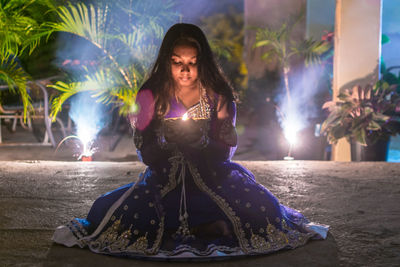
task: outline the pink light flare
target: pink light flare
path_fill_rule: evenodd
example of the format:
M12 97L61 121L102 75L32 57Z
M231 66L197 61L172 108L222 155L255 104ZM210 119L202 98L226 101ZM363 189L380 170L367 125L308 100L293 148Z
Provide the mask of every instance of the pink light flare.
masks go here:
M128 117L132 126L135 127L140 130L144 130L149 124L153 117L154 113L154 97L151 91L152 90L144 89L146 90L141 90L138 94L136 98L136 102L135 109L132 113L128 115Z

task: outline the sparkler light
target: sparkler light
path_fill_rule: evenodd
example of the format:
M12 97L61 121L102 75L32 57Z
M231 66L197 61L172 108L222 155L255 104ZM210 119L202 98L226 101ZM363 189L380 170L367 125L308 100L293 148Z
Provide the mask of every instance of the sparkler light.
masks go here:
M295 73L293 70L290 74L290 95L288 94L289 90L287 90L289 82L285 80L285 91L276 97L277 104L276 109L279 121L289 149L286 159L293 159L292 155L292 151L295 146L297 147L302 144L297 137L298 133L309 125L309 119L317 117L321 109L314 104L318 101L313 101L319 90L325 88L319 85L320 78L323 77L323 69L316 65L313 65L303 69L296 69Z
M283 158L286 160L293 160L292 153L293 148L297 143L298 142L297 133L303 128L301 123L299 119L295 118L297 117L294 113L290 113L288 117L284 119L282 123L284 135L286 140L287 140L289 146L288 153L286 157Z
M96 137L100 131L105 125L109 117L106 118L106 107L89 94L90 93L85 92L77 95L71 100L71 105L69 115L73 121L76 127L76 135L72 136L80 141L80 144L78 144L79 152L76 156L78 160L90 160L90 157L95 153L97 149L94 145ZM94 83L91 85L95 88L96 84Z
M77 159L79 160L86 161L91 161L92 159L92 155L96 152L96 148L94 147L93 146L93 140L89 142L85 143L84 142L83 140L78 137L78 138L82 143L83 147L82 152L78 157Z
M296 125L290 124L284 130L284 135L289 144L292 146L296 145L297 141L297 132Z
M84 141L84 139L83 139L78 136L74 135L70 135L61 140L56 149L55 152L56 153L61 145L67 140L73 138L80 140L81 146L78 146L79 148L82 147L82 149L80 153L73 155L76 156L77 154L77 160L86 161L92 161L92 155L97 151L97 147L94 146L94 140Z
M98 130L90 128L85 125L78 125L78 132L77 136L80 141L82 142L83 148L82 153L79 157L78 160L82 158L83 156L87 157L91 157L95 151L94 147L93 149L93 144Z
M289 147L287 156L284 157L284 160L292 160L295 158L290 154L292 154L292 150L297 141L297 133L294 127L290 127L290 126L285 129L284 130L284 135L289 144Z

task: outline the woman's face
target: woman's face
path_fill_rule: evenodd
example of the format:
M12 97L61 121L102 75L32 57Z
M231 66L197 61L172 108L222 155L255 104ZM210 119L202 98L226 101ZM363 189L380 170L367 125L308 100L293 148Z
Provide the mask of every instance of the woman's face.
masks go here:
M176 86L179 88L188 87L195 87L197 84L198 75L197 58L198 53L196 48L192 46L186 45L177 45L173 50L171 58L171 70L172 76Z

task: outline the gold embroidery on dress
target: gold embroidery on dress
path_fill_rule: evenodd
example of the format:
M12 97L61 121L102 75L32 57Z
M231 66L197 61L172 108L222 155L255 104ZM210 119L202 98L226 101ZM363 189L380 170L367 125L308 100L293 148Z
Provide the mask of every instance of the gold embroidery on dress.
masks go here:
M166 185L160 190L161 196L162 198L176 187L177 183L176 182L176 175L179 167L179 163L176 159L176 157L173 157L169 159L169 161L171 164L169 175L168 174L169 179ZM181 152L175 151L175 155L176 154Z
M251 240L250 238L251 246L252 246L254 250L261 252L267 250L268 250L272 247L271 246L264 238L259 235L254 234L252 230L251 233Z
M109 227L94 241L90 242L91 247L95 247L94 248L103 250L108 247L116 241L118 237L118 230L120 226L121 220L121 218L117 220Z
M209 119L211 116L211 110L209 102L206 91L201 85L200 87L201 93L199 103L189 108L186 113L187 118L198 119Z
M163 215L160 219L159 227L157 233L157 235L152 248L148 250L148 254L155 254L159 251L161 244L162 239L164 232L164 224L165 218Z
M146 254L147 249L148 245L148 241L147 237L148 233L146 231L145 236L139 237L134 243L127 247L126 246L126 251L139 253L143 253Z
M129 245L131 235L131 231L132 225L130 225L129 229L125 231L118 236L117 237L115 241L110 244L110 247L111 251L117 251L127 247L128 243Z
M275 246L282 247L282 245L286 245L288 242L288 240L285 234L281 231L277 229L274 225L268 223L266 231L267 229L267 232L268 236L267 236L270 243L274 244Z
M102 251L115 252L129 252L141 254L151 255L157 253L160 247L163 234L164 230L164 217L160 217L159 227L157 231L157 235L151 248L148 248L149 241L147 237L148 233L146 232L144 236L137 238L135 242L128 246L128 245L132 240L132 229L133 225L130 225L129 229L126 230L120 234L118 233L120 232L122 215L121 215L120 219L117 220L95 240L90 242L90 246L96 250ZM139 232L136 228L133 232L134 235L138 235ZM154 222L155 225L155 219Z
M234 231L236 235L240 245L243 251L246 252L249 250L249 245L248 241L245 236L245 233L241 225L240 219L226 201L226 200L212 191L212 189L207 186L202 179L197 169L194 165L189 162L188 166L193 178L195 183L198 187L200 189L204 192L208 194L211 198L219 207L225 214L230 220L234 228Z
M282 231L278 229L272 224L268 224L266 229L266 233L264 235L264 231L261 227L259 230L260 235L254 234L251 229L251 240L250 238L252 248L251 252L256 253L265 253L273 251L276 251L285 247L289 247L294 248L305 244L308 239L312 236L312 234L299 232L298 230L289 228L286 224L282 224Z

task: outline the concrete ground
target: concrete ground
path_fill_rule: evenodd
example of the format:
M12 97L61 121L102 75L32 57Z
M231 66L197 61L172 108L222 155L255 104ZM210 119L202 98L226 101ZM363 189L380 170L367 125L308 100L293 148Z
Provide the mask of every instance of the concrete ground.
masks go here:
M196 263L200 266L218 264L225 266L321 266L397 266L400 261L400 178L400 169L396 163L348 163L305 161L241 161L243 165L254 173L258 181L271 190L283 203L304 213L310 220L330 225L331 229L327 241L313 241L298 249L265 256L233 260L220 263ZM139 162L78 162L46 161L2 161L0 168L0 258L1 266L158 266L170 264L163 262L145 262L138 260L122 259L94 254L86 250L74 248L67 248L53 244L50 239L55 228L75 217L84 217L98 195L135 180L145 166Z
M242 153L234 159L253 172L258 182L265 186L284 204L300 211L312 221L330 225L331 229L327 239L323 241L312 241L300 248L264 256L235 259L219 262L195 263L181 262L177 263L157 262L118 258L94 254L85 249L69 248L53 244L50 238L55 228L75 217L84 217L95 199L103 193L136 180L139 174L145 167L142 163L138 162L130 136L125 134L112 152L107 149L116 137L112 136L104 137L94 162L77 162L72 155L75 149L73 143L61 149L54 155L54 149L49 147L21 146L0 146L0 266L169 266L173 264L206 266L210 265L229 266L399 266L400 258L400 188L400 169L397 163L352 162L348 163L318 161L239 161L258 156Z

